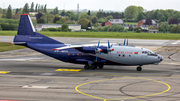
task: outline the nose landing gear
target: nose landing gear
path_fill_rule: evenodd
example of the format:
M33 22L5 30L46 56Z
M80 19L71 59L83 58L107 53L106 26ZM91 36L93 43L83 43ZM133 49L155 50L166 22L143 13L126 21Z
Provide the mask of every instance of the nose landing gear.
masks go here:
M142 69L141 65L140 67L139 65L136 69L137 71L141 71Z

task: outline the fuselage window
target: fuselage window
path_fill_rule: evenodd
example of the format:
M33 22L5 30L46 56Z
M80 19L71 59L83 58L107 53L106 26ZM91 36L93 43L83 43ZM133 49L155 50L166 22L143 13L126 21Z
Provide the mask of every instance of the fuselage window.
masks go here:
M131 57L131 55L128 56Z
M122 57L125 57L125 54L123 54Z
M120 53L119 56L121 56Z

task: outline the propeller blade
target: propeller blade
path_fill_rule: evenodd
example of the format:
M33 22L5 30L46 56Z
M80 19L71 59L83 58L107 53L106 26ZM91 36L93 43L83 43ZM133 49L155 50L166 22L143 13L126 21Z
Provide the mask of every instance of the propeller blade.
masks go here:
M128 45L128 38L127 40L127 47Z
M99 40L97 48L99 48L100 41Z
M126 41L126 39L124 39L124 44L122 45L125 45Z
M110 48L111 47L108 39L108 48Z

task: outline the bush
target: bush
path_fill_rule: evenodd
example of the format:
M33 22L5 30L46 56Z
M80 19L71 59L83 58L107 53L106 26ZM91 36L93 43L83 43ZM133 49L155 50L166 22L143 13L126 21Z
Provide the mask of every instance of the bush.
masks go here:
M0 24L0 25L3 31L4 30L9 30L14 31L18 30L18 24L14 24L2 23L4 24Z
M68 30L68 25L67 24L63 24L61 27L61 31L67 32Z
M0 31L2 31L2 27L0 25Z
M178 26L174 26L172 29L172 32L175 33L180 33L180 25L176 25Z
M114 32L118 32L116 31L120 32L118 31L123 32L124 31L124 27L121 25L116 24L112 25L112 31Z
M42 31L58 31L58 28L45 28L47 29L42 29Z
M141 33L141 30L139 29L134 32L138 33Z
M141 27L136 27L138 28L134 28L134 31L139 30L141 30Z

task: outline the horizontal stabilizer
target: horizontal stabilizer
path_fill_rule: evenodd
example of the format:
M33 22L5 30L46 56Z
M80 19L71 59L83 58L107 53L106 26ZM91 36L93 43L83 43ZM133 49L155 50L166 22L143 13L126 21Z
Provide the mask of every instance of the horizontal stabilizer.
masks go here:
M15 42L12 44L19 45L25 45L27 43L25 42Z

